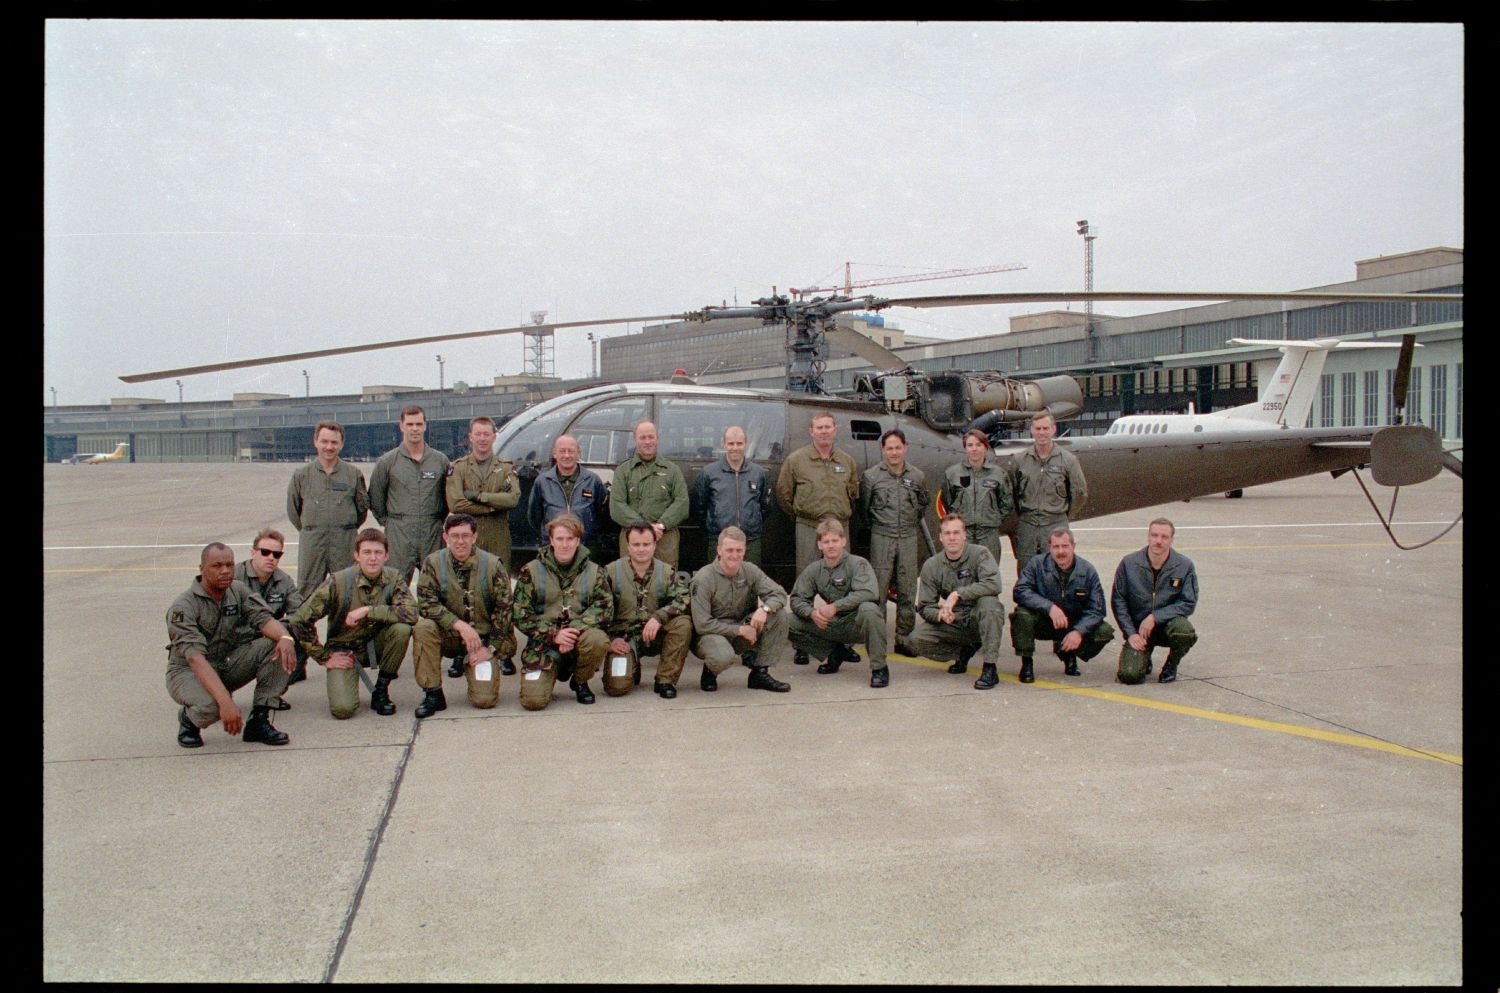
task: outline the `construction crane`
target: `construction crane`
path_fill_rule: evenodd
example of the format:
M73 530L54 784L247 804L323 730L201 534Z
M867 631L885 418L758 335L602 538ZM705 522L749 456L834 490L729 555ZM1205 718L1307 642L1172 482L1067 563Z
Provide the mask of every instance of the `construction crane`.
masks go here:
M909 275L885 277L854 282L851 277L852 262L845 261L845 279L842 287L789 288L789 292L796 298L815 293L842 291L845 296L852 296L852 289L912 282L952 278L1006 271L1022 270L1028 268L1023 264L1015 263L973 268L943 270Z

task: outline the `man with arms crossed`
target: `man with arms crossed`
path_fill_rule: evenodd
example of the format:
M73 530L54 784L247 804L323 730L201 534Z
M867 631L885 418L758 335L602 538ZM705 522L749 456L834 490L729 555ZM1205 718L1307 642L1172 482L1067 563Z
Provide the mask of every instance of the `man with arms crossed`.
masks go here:
M544 536L547 524L562 513L572 513L584 527L583 541L588 547L597 549L601 526L608 516L608 492L599 475L579 465L580 450L576 439L568 435L560 435L553 444L553 466L539 474L532 486L528 503L528 519L537 533ZM608 552L600 549L601 555Z
M676 569L678 563L679 541L678 526L687 518L690 500L684 476L677 464L658 456L658 435L656 426L651 421L642 421L634 428L635 453L616 468L611 486L610 513L613 520L623 529L634 523L643 522L652 526L658 536L656 556ZM628 555L626 532L622 529L619 541L619 557Z
M702 522L706 541L716 543L718 534L727 526L738 526L747 536L746 560L758 565L761 561L761 536L770 499L767 469L746 458L747 440L744 430L738 426L729 426L723 434L724 457L704 468L692 486L692 503L693 517Z
M477 526L477 548L498 556L509 569L511 542L509 513L519 503L520 485L511 462L495 457L493 449L496 433L494 421L485 415L471 419L469 434L470 452L453 462L445 487L447 505L450 513L466 514L474 518Z

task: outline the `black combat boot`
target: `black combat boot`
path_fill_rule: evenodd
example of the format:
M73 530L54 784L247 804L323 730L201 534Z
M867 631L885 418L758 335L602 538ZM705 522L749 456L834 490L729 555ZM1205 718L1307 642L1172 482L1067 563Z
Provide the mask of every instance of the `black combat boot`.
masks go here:
M799 649L794 653L794 664L804 666L810 664L810 659L807 652Z
M290 675L288 681L288 686L306 680L306 659L299 654L299 658L293 671Z
M425 718L446 709L446 700L444 690L440 686L432 689L424 689L424 697L415 710L415 717L420 718Z
M714 692L718 689L716 676L705 662L700 678L700 689L705 692Z
M1021 665L1018 676L1018 681L1022 683L1030 683L1034 682L1033 660L1031 656L1022 656Z
M838 672L843 662L843 658L840 658L835 647L835 650L830 652L825 661L817 667L816 672L820 674L833 674Z
M278 712L283 711L291 710L290 705L283 697L279 697L270 704L270 709Z
M653 687L655 693L664 699L674 699L677 695L675 688L672 684L661 682L656 682Z
M580 682L576 680L570 680L569 685L574 692L578 703L583 704L594 704L596 699L586 682Z
M195 748L202 747L203 743L200 730L189 720L185 706L180 709L179 716L179 729L177 737L178 744L185 748Z
M501 671L503 675L515 675L517 671L513 660L506 658L501 663Z
M978 651L978 646L971 646L967 645L960 648L957 660L949 666L947 671L951 674L966 674L972 657Z
M873 688L886 688L889 684L889 671L887 667L872 670L869 685Z
M371 695L370 707L373 712L382 716L391 716L396 712L396 708L389 696L388 687L392 677L381 673L377 680Z
M769 674L767 667L759 666L753 666L746 686L751 689L761 689L776 692L788 692L791 688L789 684L779 681Z
M1076 677L1080 675L1077 660L1075 655L1070 653L1062 655L1066 675Z
M858 654L849 647L842 644L834 644L831 655L838 658L841 663L858 663L860 660Z
M287 744L290 740L287 734L278 730L271 724L269 708L265 706L254 706L249 720L245 724L241 739L246 742L261 742L269 745L278 746Z
M1177 679L1178 661L1173 655L1169 654L1164 664L1159 677L1159 683L1172 683Z
M977 690L988 690L994 688L998 683L997 663L984 663L980 677L975 682L973 687ZM1022 681L1030 681L1028 678Z
M464 676L464 671L466 667L465 659L462 655L454 658L447 672L448 677L459 678Z

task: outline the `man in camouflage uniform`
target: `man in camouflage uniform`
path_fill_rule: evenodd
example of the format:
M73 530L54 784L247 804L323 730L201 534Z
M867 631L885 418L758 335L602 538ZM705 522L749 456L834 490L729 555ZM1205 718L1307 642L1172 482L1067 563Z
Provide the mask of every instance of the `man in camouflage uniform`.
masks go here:
M556 679L567 679L579 704L593 704L596 698L587 684L604 660L610 640L604 629L612 621L613 601L606 576L582 544L583 524L577 517L565 512L547 523L548 547L519 571L514 593L513 624L528 640L522 656L520 699L524 710L541 710L550 703Z
M184 748L202 747L201 729L222 720L227 733L271 745L286 745L290 737L274 728L269 717L272 703L285 689L287 676L296 664L293 639L261 599L236 579L233 551L218 541L206 546L200 554L200 570L191 587L173 601L166 614L169 638L166 684L170 697L180 705L177 741ZM255 685L251 718L245 721L231 694L253 680Z
M724 455L720 460L704 468L692 486L692 516L703 524L705 539L716 543L718 534L727 526L738 526L747 536L746 560L758 565L761 561L761 536L770 499L767 469L746 458L747 438L743 427L729 426L723 434Z
M616 468L610 489L610 511L612 519L622 528L619 540L619 555L624 558L628 553L624 528L641 521L653 526L658 538L656 556L676 569L678 564L679 542L678 526L687 519L690 500L685 478L677 464L658 456L658 437L656 425L645 420L635 427L635 453Z
M466 679L469 704L478 709L492 709L499 700L501 675L515 653L510 577L501 558L476 546L477 523L470 515L457 513L448 516L444 525L446 547L426 557L419 575L417 589L419 613L431 625L420 625L414 632L414 666L418 685L424 689L424 700L416 707L415 716L423 719L448 707L442 685L441 656L455 655Z
M420 406L409 406L402 410L400 425L403 443L379 457L372 472L369 490L370 509L386 531L390 553L390 566L406 583L423 560L440 546L441 527L447 512L444 482L451 466L445 454L427 446L425 413Z
M1018 680L1024 684L1034 682L1033 659L1036 634L1051 639L1068 676L1079 676L1078 662L1094 658L1114 636L1113 628L1105 621L1105 600L1099 576L1092 564L1076 556L1074 537L1066 527L1059 527L1050 534L1048 553L1034 557L1024 565L1012 594L1018 608L1011 614L1011 636L1013 648L1022 659Z
M1054 443L1056 422L1052 414L1044 410L1034 417L1029 428L1034 445L1014 458L1008 472L1018 519L1016 534L1017 571L1033 557L1047 551L1049 535L1054 528L1067 525L1082 510L1087 498L1086 479L1075 455Z
M907 441L902 429L892 427L881 436L883 464L866 469L861 482L861 509L871 529L870 562L874 570L883 615L886 593L894 583L897 604L896 635L898 650L910 650L904 643L915 624L914 602L918 573L923 558L921 524L930 500L923 471L906 463Z
M445 487L448 510L453 513L470 515L478 523L477 547L498 557L508 570L510 564L511 536L509 522L509 513L520 501L520 485L512 463L494 456L493 448L496 432L494 421L485 415L471 419L469 434L470 452L453 462Z
M396 709L389 697L388 686L397 676L415 628L433 623L422 619L405 578L387 565L389 554L386 535L376 528L365 528L356 538L355 564L329 575L292 616L290 625L309 656L326 667L330 713L339 720L351 718L359 707L359 681L356 660L366 654L370 641L376 644L380 672L371 694L370 708L381 716L393 715ZM317 640L316 621L328 617L327 648Z
M357 529L365 522L370 505L364 477L359 469L338 457L345 440L344 428L338 422L322 421L315 427L314 444L317 455L316 460L298 468L289 482L287 496L287 515L291 525L299 531L298 586L304 599L330 573L347 566L353 559Z
M1148 525L1148 546L1121 559L1115 574L1111 593L1112 609L1124 639L1116 679L1125 684L1139 684L1152 672L1151 649L1156 646L1166 645L1169 651L1158 681L1164 684L1176 681L1179 664L1199 638L1188 617L1195 611L1199 589L1195 567L1191 560L1172 549L1176 527L1167 518L1157 518Z
M669 564L655 558L656 540L654 529L642 521L626 528L628 554L605 567L613 600L613 618L607 629L611 639L603 684L607 695L622 696L640 681L642 655L656 653L660 658L652 688L662 699L676 698L675 686L685 663L693 631L689 610L689 587Z
M819 557L816 528L821 519L832 516L847 528L860 495L859 470L852 456L833 447L838 432L833 414L823 413L813 416L809 429L812 443L798 449L785 459L775 482L775 498L786 516L796 523L796 560L799 573ZM806 664L805 658L799 658L798 664Z
M967 542L966 523L958 513L950 513L939 525L941 550L926 561L920 573L920 593L916 607L919 616L911 641L919 655L941 661L957 658L947 671L964 675L976 650L984 653L983 672L973 686L981 691L993 688L998 682L998 659L1001 648L1005 614L998 600L1003 588L996 564L987 549Z
M794 646L820 660L818 674L836 673L844 661L857 661L857 656L846 645L865 643L872 668L870 686L879 689L888 686L889 674L886 656L886 626L883 604L873 568L866 559L846 553L847 538L843 524L830 516L818 525L819 543L823 556L800 573L790 595L791 620L788 633ZM823 605L814 607L814 596L822 598Z
M253 539L250 558L237 564L235 570L235 579L243 583L266 603L275 619L282 621L299 607L304 598L297 585L288 574L278 568L285 546L284 536L277 530L265 527ZM289 685L305 679L306 655L297 644L297 664L288 681ZM278 711L291 709L283 695L272 704L272 709Z
M939 517L956 511L968 522L968 543L982 546L991 552L998 566L1001 561L1000 528L1006 517L1014 511L1013 497L1005 469L990 460L991 448L987 434L979 429L972 429L964 435L963 442L966 459L947 469L940 494Z
M788 617L786 592L757 566L744 561L746 538L738 528L730 525L719 534L716 560L694 573L691 588L691 609L695 638L693 653L704 661L699 688L706 692L717 691L717 676L741 660L751 669L747 684L748 688L787 693L791 686L772 677L768 667L783 655L787 646Z

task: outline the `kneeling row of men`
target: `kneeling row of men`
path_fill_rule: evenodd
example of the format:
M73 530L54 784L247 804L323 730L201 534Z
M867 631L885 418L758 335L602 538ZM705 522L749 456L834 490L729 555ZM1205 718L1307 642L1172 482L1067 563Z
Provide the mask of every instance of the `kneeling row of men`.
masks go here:
M687 583L656 556L657 534L647 523L627 528L627 555L603 567L591 561L579 519L567 513L547 523L548 546L511 581L499 558L475 546L475 519L460 512L444 521L446 547L425 558L414 598L402 576L388 565L385 533L371 527L357 535L355 565L329 575L304 602L275 583L283 538L269 529L256 537L252 561L235 570L232 551L217 542L204 548L198 581L169 608L168 691L180 705L178 742L185 748L202 745L201 729L223 719L226 732L277 746L290 740L270 722L301 651L326 667L329 707L335 718L349 718L359 707L359 680L370 687L370 708L382 716L396 713L388 689L412 643L416 681L425 693L414 714L421 719L445 709L441 657L455 658L450 676L464 676L471 706L490 709L499 701L501 674L514 674L515 630L528 639L521 658L519 699L528 711L547 707L557 681L565 679L580 704L595 703L589 680L602 669L605 693L622 696L641 680L641 656L659 655L653 690L671 700L690 648L703 662L700 689L715 692L719 676L739 662L750 669L747 687L785 693L791 688L768 671L791 643L820 662L817 672L830 675L858 657L847 646L866 644L873 688L889 686L883 601L869 561L849 553L843 523L828 517L816 528L820 558L803 571L789 594L745 557L746 536L733 526L719 533L716 558ZM941 551L923 565L912 646L919 655L952 663L949 673L963 674L977 652L984 666L975 689L994 688L1004 622L998 566L986 547L968 543L964 518L950 513L940 525ZM1035 637L1051 638L1069 676L1113 639L1096 570L1074 554L1072 533L1061 527L1050 535L1049 551L1027 562L1013 594L1012 645L1022 658L1020 682L1032 682ZM1196 635L1186 617L1195 607L1198 582L1191 562L1170 548L1174 528L1164 519L1152 522L1147 548L1121 561L1113 594L1116 617L1127 630L1118 679L1137 684L1151 671L1151 646L1169 646L1160 681L1169 683ZM230 694L255 680L253 715L244 723ZM319 643L315 623L327 617L327 643ZM378 670L373 685L363 673L369 656Z

